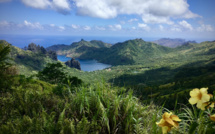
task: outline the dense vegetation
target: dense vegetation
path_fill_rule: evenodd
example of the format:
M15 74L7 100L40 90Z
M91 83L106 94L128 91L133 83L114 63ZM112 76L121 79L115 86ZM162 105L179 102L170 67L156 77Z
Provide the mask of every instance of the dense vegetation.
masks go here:
M163 111L169 112L166 108L174 110L174 114L178 115L181 121L178 125L174 125L173 127L179 126L179 129L170 130L174 133L204 133L211 134L215 131L213 127L214 123L210 117L214 112L213 108L203 111L195 108L188 105L189 93L193 88L209 87L208 92L212 94L215 89L215 58L215 46L214 42L205 42L198 44L188 43L174 49L160 46L153 43L145 42L140 39L134 40L116 44L110 48L102 48L107 50L104 54L111 53L114 55L120 55L111 62L121 61L121 56L129 53L133 60L125 65L115 66L104 70L91 72L85 72L67 67L61 63L53 60L46 54L41 54L41 52L25 51L11 45L4 41L0 41L0 85L0 103L1 107L0 118L0 133L93 133L141 133L145 134L158 133L162 133L161 129L156 124L161 118ZM21 54L25 58L18 58ZM19 74L29 74L24 76ZM136 47L140 49L136 51ZM23 70L19 67L23 66Z
M1 116L0 125L0 133L4 134L23 133L62 133L66 134L71 133L78 133L82 134L89 133L137 133L142 132L147 133L161 131L157 128L148 128L151 115L152 116L157 117L159 114L156 109L157 109L154 105L146 106L141 105L138 99L133 96L131 92L126 93L124 88L118 88L110 87L110 85L103 83L97 83L89 85L85 85L77 78L72 78L63 72L61 63L57 63L55 64L50 64L40 72L38 74L38 78L41 80L30 78L25 78L25 76L14 74L12 75L6 74L13 82L5 81L5 86L0 88L0 101L1 107L0 118ZM1 70L10 68L6 58L9 53L10 46L7 45L0 50L1 58L0 60ZM155 124L156 118L151 123ZM143 128L147 127L147 129Z
M78 57L82 59L90 59L92 58L87 56L90 56L95 57L94 53L101 53L105 51L107 47L108 48L111 47L111 44L108 44L101 41L93 40L89 42L82 39L80 42L75 42L70 45L54 45L47 48L47 50L49 50L56 51L58 55L66 55L68 57L76 58Z
M10 62L16 65L17 69L20 73L24 75L29 76L36 73L37 71L41 71L46 65L48 63L55 63L56 61L56 53L52 51L46 51L41 45L41 47L34 44L31 44L27 47L25 47L31 50L24 50L17 47L13 46L7 42L3 40L0 40L0 46L5 46L5 45L9 46L11 50L9 55L13 60Z

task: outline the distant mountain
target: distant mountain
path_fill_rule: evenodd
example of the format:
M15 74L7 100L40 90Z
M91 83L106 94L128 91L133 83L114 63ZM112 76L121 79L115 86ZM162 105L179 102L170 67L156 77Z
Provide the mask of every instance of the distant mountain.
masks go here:
M197 62L201 60L208 60L207 56L215 57L214 53L215 47L214 42L203 42L199 44L194 41L185 42L184 40L178 39L174 39L184 44L174 48L172 48L156 44L157 43L147 42L141 39L135 39L133 40L129 40L124 42L118 43L112 46L99 41L94 41L88 42L83 40L79 42L74 43L69 46L62 45L54 46L49 47L48 49L57 50L57 53L68 56L68 57L84 59L94 59L100 62L109 64L114 65L140 65L157 66L166 65L170 63L173 65L178 65L187 64L193 62ZM101 45L95 45L100 44Z
M186 41L183 39L178 38L174 39L167 38L164 38L154 41L153 42L160 45L168 47L174 48L178 46L180 46L186 43L197 43L194 41Z
M147 61L153 58L160 57L165 54L170 52L171 50L172 49L162 46L158 45L154 43L148 42L143 41L145 40L140 39L136 39L134 40L130 40L120 43L118 43L114 45L108 49L98 57L94 59L96 59L104 63L106 63L114 65L118 65L135 64L143 64Z
M97 52L97 50L101 51L100 50L105 48L109 48L113 45L106 43L105 43L101 41L94 40L90 41L86 41L82 39L81 41L72 43L71 45L62 45L64 44L58 45L54 45L46 48L47 50L51 50L56 51L58 55L66 55L68 57L81 58L79 57L87 53L93 53Z
M94 40L89 42L87 41L82 40L79 42L72 43L70 46L60 45L55 45L47 48L47 50L54 50L60 55L65 55L69 57L83 59L95 59L103 63L107 63L113 65L138 64L143 61L145 61L154 57L159 57L164 54L169 52L172 49L162 46L158 45L154 43L148 42L146 42L141 39L136 39L134 40L130 40L120 43L118 43L112 46L111 44L104 43L100 41L96 41Z

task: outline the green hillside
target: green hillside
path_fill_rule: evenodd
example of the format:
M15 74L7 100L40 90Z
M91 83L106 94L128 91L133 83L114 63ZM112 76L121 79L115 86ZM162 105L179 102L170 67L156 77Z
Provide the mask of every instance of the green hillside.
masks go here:
M134 40L130 40L120 43L118 43L114 45L105 52L105 54L104 54L98 58L97 59L102 62L107 63L114 65L118 65L135 64L144 64L148 62L153 59L159 58L168 53L171 52L171 49L166 47L161 46L154 43L148 42L143 41L145 40L140 39L136 39Z
M111 47L111 44L108 44L101 41L91 40L93 41L86 41L82 39L80 42L75 42L68 46L69 45L56 45L48 47L47 50L51 50L56 51L58 55L66 55L67 57L82 58L86 59L90 59L95 56L93 56L90 54L96 53L100 53L103 49ZM84 55L88 55L89 56L84 56Z
M37 60L32 56L39 56L38 53L27 52L10 45L6 41L1 41L0 48L0 102L1 106L0 119L0 134L30 133L35 134L41 133L44 134L93 134L97 133L106 134L129 134L133 133L138 134L165 134L162 127L169 127L170 133L177 134L191 134L195 133L202 134L213 134L215 130L214 127L214 112L213 108L215 99L208 94L215 91L214 80L215 82L215 61L210 59L201 62L201 64L197 61L193 64L181 66L177 68L154 67L152 66L147 68L142 65L127 65L115 66L105 70L90 72L85 72L74 69L69 69L59 62L55 64L49 64L33 77L26 78L25 76L10 71L16 69L16 59L16 55L30 56L25 60L31 60L35 62ZM184 46L189 48L177 48L178 53L186 54L190 53L191 56L202 54L213 57L213 42L206 42L198 45ZM201 92L205 97L203 98L207 104L200 102L206 106L200 107L195 105L191 106L188 102L188 98L194 98L197 91L191 89L199 87ZM133 82L139 82L138 79L146 79L145 84L139 84L129 83L130 86L118 87L115 82L118 76L128 75L133 73L133 76L121 79ZM161 84L155 82L162 81L166 77L171 80L169 83ZM78 78L75 75L88 79L89 83L83 82ZM169 77L173 71L177 72L173 78ZM25 64L20 61L27 69L32 64ZM112 80L107 83L105 81L112 76ZM191 90L194 97L189 96ZM206 46L212 49L205 50ZM14 61L9 56L15 57ZM207 88L201 87L210 87L206 93ZM173 55L170 51L168 55ZM93 78L98 78L94 82ZM140 72L145 75L141 76Z
M14 63L17 67L19 72L24 75L29 76L32 74L36 73L36 72L41 70L45 67L47 63L55 63L56 61L52 59L46 54L41 53L37 53L27 50L29 51L26 51L17 47L11 45L7 42L3 40L0 40L0 45L9 45L11 48L10 56L13 60L13 65Z

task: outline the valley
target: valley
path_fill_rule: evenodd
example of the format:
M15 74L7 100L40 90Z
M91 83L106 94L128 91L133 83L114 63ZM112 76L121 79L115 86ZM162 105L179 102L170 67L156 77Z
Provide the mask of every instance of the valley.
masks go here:
M113 66L106 69L90 72L86 72L71 68L65 67L64 72L68 73L69 75L77 77L87 83L94 83L100 81L104 81L109 83L112 85L120 87L124 87L128 89L132 88L135 94L147 101L153 99L157 99L163 96L181 93L182 91L186 91L192 88L199 87L214 87L214 78L215 72L213 68L215 65L215 42L192 43L188 42L175 48L171 48L145 41L141 39L137 39L133 40L129 40L124 42L114 44L113 46L100 41L90 41L90 42L82 40L79 42L74 43L69 46L65 45L55 45L47 48L47 50L56 51L57 54L64 54L69 57L73 55L75 58L86 59L95 59L103 63L108 63ZM33 59L35 54L32 54L28 50L27 53L23 50L13 47L12 54L19 69L21 74L31 74L31 75L44 68L46 63L54 63L57 61L45 60L43 55L40 59ZM28 62L22 61L19 57L13 55L21 55L29 53L32 59L28 59ZM31 64L31 62L35 62L35 60L39 63L37 64ZM34 65L38 65L37 69Z

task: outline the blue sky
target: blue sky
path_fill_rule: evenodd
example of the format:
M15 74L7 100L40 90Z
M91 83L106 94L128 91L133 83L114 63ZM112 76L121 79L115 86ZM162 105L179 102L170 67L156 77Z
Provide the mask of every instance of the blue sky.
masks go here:
M199 38L207 40L215 40L215 7L214 9L215 1L213 0L0 0L0 34L36 35L54 35L101 36L143 37L164 37L177 38L194 39Z

